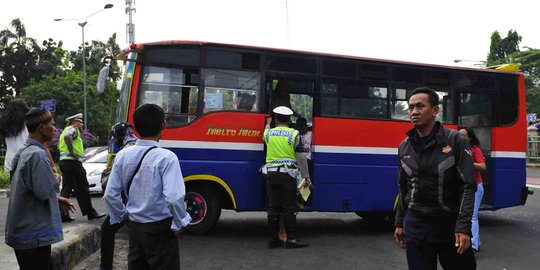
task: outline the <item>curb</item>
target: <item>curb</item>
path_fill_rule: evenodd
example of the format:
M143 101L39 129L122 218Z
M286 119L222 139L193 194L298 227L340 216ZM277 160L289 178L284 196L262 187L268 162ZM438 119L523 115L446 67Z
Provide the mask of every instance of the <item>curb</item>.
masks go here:
M51 246L51 261L53 268L51 269L60 270L71 270L80 263L87 257L97 251L100 247L100 234L99 227L95 225L84 223L86 224L78 224L70 226L65 226L63 229L64 240ZM4 244L0 244L0 269L18 269L18 265L15 254L12 248ZM4 242L4 235L0 235L0 241Z
M526 163L526 167L529 168L540 168L540 164L532 163Z
M100 248L100 230L98 226L89 224L80 224L64 228L64 240L58 243L52 245L51 255L51 259L53 267L52 269L63 270L71 270L87 257L92 254Z
M0 198L8 198L9 196L10 190L8 189L0 189Z

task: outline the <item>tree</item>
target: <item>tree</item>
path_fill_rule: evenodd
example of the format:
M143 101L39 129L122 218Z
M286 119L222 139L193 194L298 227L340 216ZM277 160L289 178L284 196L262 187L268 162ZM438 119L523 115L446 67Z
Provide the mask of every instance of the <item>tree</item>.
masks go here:
M112 33L114 34L108 39L107 44L100 41L91 41L91 44L85 43L85 49L86 55L85 59L86 63L86 70L87 74L99 74L99 72L102 67L103 59L108 56L113 56L119 54L121 51L119 46L116 42L116 33ZM82 71L82 46L78 48L78 51L72 51L70 54L70 60L73 65L73 70ZM112 61L110 65L111 71L111 78L116 82L120 77L120 69L117 64L116 61Z
M17 97L21 94L21 89L25 87L29 82L33 80L37 81L44 75L51 72L57 72L57 69L63 66L66 68L64 60L67 52L62 47L62 42L57 43L50 39L43 41L43 50L34 39L26 36L26 30L24 24L18 19L14 19L6 29L0 31L0 109L10 98Z
M18 19L14 19L7 28L0 32L0 102L2 107L8 96L19 96L21 90L33 77L38 58L37 53L39 47L34 39L26 37L26 31L23 23Z
M38 106L40 100L54 100L56 104L56 110L54 117L58 127L65 125L65 118L71 115L81 112L83 99L82 98L82 92L83 76L80 72L68 71L63 75L57 74L50 74L46 75L39 81L31 81L22 91L21 97L31 106ZM111 82L107 85L104 94L98 96L95 92L95 85L97 78L97 74L92 74L87 77L88 87L88 114L88 119L90 127L86 127L99 137L101 143L106 145L110 129L115 119L111 119L118 107L119 92L116 90L115 83Z
M502 38L497 30L493 32L491 38L490 50L488 55L487 62L488 66L507 63L515 63L520 64L520 70L524 73L527 105L527 112L532 113L540 113L540 49L523 48L527 50L520 51L519 44L521 41L521 36L515 31L510 30L506 38Z
M510 54L514 53L519 51L519 44L522 38L517 32L518 31L509 30L507 37L503 38L502 39L498 31L493 31L491 38L490 50L487 59L487 66L497 65L498 64L507 63L508 58Z
M508 56L508 63L517 63L521 64L520 69L524 73L525 77L525 88L527 92L527 112L532 113L540 113L540 50L538 49L526 48L526 50L513 53Z

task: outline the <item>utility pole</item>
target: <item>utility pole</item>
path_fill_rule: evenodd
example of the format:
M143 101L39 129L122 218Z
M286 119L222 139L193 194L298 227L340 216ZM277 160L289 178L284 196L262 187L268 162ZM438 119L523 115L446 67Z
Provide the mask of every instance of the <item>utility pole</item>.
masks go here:
M126 7L125 12L128 16L128 23L126 26L126 40L128 44L128 48L131 44L135 43L135 26L132 22L132 13L136 10L133 6L132 4L134 4L134 0L126 0Z

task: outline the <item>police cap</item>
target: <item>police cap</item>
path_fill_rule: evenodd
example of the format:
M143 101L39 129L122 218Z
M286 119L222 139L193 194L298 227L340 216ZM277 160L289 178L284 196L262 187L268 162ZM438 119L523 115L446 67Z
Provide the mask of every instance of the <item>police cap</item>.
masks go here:
M274 108L273 111L276 114L287 116L289 116L293 115L293 111L289 108L285 106L281 106Z
M78 120L82 122L83 115L82 113L78 113L76 114L66 118L65 120L69 122L70 121L74 120Z

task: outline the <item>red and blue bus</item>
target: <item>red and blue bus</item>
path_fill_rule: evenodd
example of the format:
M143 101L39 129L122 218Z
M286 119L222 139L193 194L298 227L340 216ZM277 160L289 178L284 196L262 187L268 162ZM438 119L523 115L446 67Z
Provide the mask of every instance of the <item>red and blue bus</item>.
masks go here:
M272 99L276 99L276 85L282 81L288 88L285 97L294 111L307 118L313 137L313 190L311 201L303 211L338 212L354 212L366 219L385 216L393 212L397 201L397 149L407 130L413 128L408 119L407 100L412 90L420 86L427 86L436 90L441 100L439 120L447 127L456 129L460 126L472 127L479 136L489 169L484 177L485 193L481 208L492 210L524 204L527 197L526 178L526 120L524 78L521 73L495 70L434 65L279 49L192 41L166 41L134 45L120 56L125 62L124 80L122 84L118 121L130 121L136 107L144 103L156 103L165 110L167 123L160 144L178 155L186 184L188 209L193 218L192 233L203 233L212 229L218 221L222 209L241 211L265 211L264 180L260 170L265 158L262 135Z

